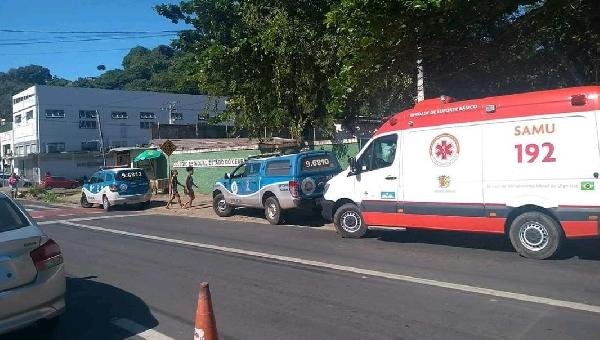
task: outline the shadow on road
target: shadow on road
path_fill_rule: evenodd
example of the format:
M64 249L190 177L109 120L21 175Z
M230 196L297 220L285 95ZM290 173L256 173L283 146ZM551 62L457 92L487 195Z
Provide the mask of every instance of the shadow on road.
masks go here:
M158 322L153 316L145 302L135 295L110 285L94 281L95 277L88 278L67 278L67 311L61 318L56 328L51 331L45 330L38 325L7 335L6 340L26 339L30 340L47 339L56 340L61 339L100 339L107 340L111 339L118 340L129 338L134 335L113 325L112 321L118 319L128 319L142 326L144 330L156 327Z
M368 237L387 242L438 245L463 248L479 249L486 250L508 252L515 252L508 238L502 235L477 234L441 231L419 230L409 230L401 232L378 230L369 232ZM574 258L589 260L600 260L600 239L586 239L584 240L567 240L564 244L563 248L555 259L560 260L564 260Z
M322 227L327 223L321 218L320 213L307 209L293 209L284 212L281 224L287 224L315 228ZM266 220L264 209L241 208L237 208L234 214L248 217L257 218Z

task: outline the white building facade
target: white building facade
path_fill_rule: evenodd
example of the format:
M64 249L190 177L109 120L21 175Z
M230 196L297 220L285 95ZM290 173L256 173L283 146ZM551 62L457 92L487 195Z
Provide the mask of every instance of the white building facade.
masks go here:
M107 90L101 89L42 86L37 85L29 88L13 96L12 167L23 176L39 181L40 175L48 171L57 175L72 177L80 177L97 168L99 152L103 144L106 151L112 148L140 146L148 144L151 139L152 127L158 124L196 124L207 115L212 118L224 110L224 99L206 96L136 91ZM51 158L65 159L65 154L72 154L71 159L78 159L71 162L50 161ZM60 157L52 157L56 154L64 154Z

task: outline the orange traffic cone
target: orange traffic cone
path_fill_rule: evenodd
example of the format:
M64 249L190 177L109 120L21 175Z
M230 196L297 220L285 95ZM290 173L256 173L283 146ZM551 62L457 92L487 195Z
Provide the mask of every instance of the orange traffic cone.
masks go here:
M203 282L201 284L197 307L195 322L194 340L218 340L218 336L211 298L209 287L209 283Z

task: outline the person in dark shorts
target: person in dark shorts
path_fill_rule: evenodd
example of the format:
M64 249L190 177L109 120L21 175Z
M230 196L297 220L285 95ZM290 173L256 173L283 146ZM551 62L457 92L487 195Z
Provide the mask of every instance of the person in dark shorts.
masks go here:
M169 187L170 199L167 204L166 209L170 209L171 206L174 199L177 199L180 206L183 208L184 206L181 201L181 198L179 193L178 192L178 186L180 186L184 187L184 185L179 182L177 177L178 173L177 170L173 170L172 169L171 174L169 181Z
M194 187L198 188L198 186L194 184L193 176L194 168L192 167L187 167L186 170L188 173L188 177L187 175L185 186L187 193L189 197L189 201L185 203L184 208L188 209L192 207L192 203L195 198L195 194L193 189Z

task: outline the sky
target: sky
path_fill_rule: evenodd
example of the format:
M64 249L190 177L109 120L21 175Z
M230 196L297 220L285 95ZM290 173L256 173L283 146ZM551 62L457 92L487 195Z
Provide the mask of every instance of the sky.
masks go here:
M172 0L0 0L0 72L5 72L12 68L34 64L49 68L53 75L72 80L82 77L98 76L101 72L97 70L97 65L105 65L107 69L121 68L122 59L131 48L139 45L151 48L161 44L168 44L175 37L175 33L163 32L180 30L186 27L181 24L175 25L154 11L153 6L162 3L177 3ZM63 32L91 32L152 32L123 35L112 34L62 33ZM57 42L57 40L103 39L111 36L119 39L67 42ZM31 32L5 32L9 30Z

